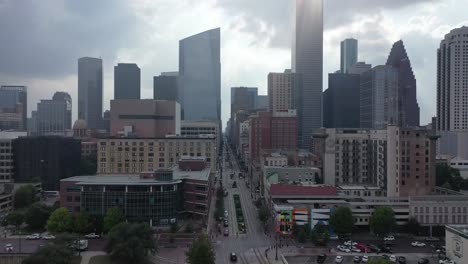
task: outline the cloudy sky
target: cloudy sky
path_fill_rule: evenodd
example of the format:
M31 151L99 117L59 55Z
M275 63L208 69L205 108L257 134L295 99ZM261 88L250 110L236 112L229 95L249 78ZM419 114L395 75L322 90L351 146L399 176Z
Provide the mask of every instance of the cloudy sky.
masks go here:
M50 98L55 91L68 91L72 96L76 118L77 84L77 58L86 56L101 57L104 62L105 109L109 108L109 101L113 96L113 66L120 62L135 62L142 68L142 97L152 98L152 77L163 71L176 71L178 67L178 40L211 28L221 27L222 41L222 88L223 118L225 122L230 108L229 88L233 86L257 86L261 94L266 94L267 76L268 72L281 72L286 68L290 68L290 49L292 30L292 0L78 0L0 0L0 84L16 84L29 86L29 109L35 109L38 100ZM436 50L441 39L450 29L468 24L468 0L325 0L324 64L324 88L327 88L327 73L333 72L339 68L339 46L341 39L352 37L359 39L359 60L377 65L384 64L393 42L402 39L406 46L418 83L418 98L421 109L421 123L426 124L435 113Z

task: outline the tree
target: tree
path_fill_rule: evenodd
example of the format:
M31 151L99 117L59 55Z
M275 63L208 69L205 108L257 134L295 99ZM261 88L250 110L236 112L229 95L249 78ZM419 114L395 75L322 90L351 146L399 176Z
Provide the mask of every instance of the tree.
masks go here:
M316 245L321 245L323 246L327 244L329 240L330 239L329 234L327 227L321 223L317 223L311 233L311 238L312 242Z
M18 211L14 211L9 214L8 214L6 218L6 223L7 221L8 225L13 225L17 230L24 222L24 214Z
M32 204L36 201L36 190L34 186L30 184L19 187L18 190L15 192L14 197L14 207L17 209L23 208L27 207Z
M74 251L71 247L54 243L51 243L41 248L37 251L28 257L24 260L23 260L22 264L66 264L71 263L71 260L74 255Z
M268 211L266 207L264 206L262 206L258 211L260 221L264 224L267 222L268 218Z
M176 222L172 222L174 223L171 223L170 228L170 232L174 234L175 233L178 231L178 224Z
M47 221L47 229L49 232L56 233L61 233L70 231L72 228L72 218L70 215L69 211L65 208L59 208L52 212L52 213Z
M45 227L50 216L52 212L52 208L49 207L45 205L37 203L35 203L29 207L25 214L25 222L28 226L28 228L34 230L41 229Z
M207 236L203 234L194 241L193 242L187 253L187 259L188 263L193 264L214 264L215 262L215 254L212 245Z
M466 185L468 181L462 178L458 169L453 168L446 164L437 164L436 167L436 185L439 186L456 191L458 191L461 189L465 189Z
M369 222L370 228L373 233L378 236L383 237L390 233L393 229L395 225L395 218L393 210L389 207L380 207L376 208L371 217Z
M109 232L113 227L125 221L125 218L122 212L119 208L113 207L115 208L109 208L107 211L103 221L104 221L103 226L105 232Z
M149 253L153 254L158 250L154 242L153 231L146 223L119 223L111 229L108 234L105 249L106 251L114 261L118 261L122 263L143 263Z
M301 230L300 230L297 238L299 243L305 243L307 238L307 235L305 230L303 229L305 228L301 228Z
M90 223L89 216L85 211L81 211L74 219L74 223L73 227L75 232L79 234L83 234L87 233L90 227Z
M382 258L373 258L368 261L368 264L392 264L392 262L390 262L390 260Z
M354 224L354 221L351 210L349 207L344 206L340 206L334 210L330 217L329 223L337 234L341 237L352 232Z
M412 217L410 217L405 227L407 233L410 233L414 235L418 235L419 233L420 227L421 227L419 223L416 218Z

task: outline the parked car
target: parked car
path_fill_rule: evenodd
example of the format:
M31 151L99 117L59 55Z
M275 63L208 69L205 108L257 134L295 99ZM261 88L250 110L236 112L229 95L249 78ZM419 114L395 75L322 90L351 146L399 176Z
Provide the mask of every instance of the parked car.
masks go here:
M370 251L371 252L376 253L380 252L380 248L375 245L368 244L367 247Z
M359 248L353 247L351 249L352 252L357 253L361 253L362 252Z
M369 257L366 255L364 255L361 260L363 263L367 263L369 261Z
M348 253L352 251L349 249L350 248L343 245L338 245L337 248L339 251Z
M425 247L426 245L425 243L419 242L417 241L415 241L410 244L414 247Z
M393 236L386 236L385 238L384 236L384 241L394 241L395 239L395 237Z
M46 240L51 240L55 239L55 236L51 234L48 234L41 237Z
M389 259L392 263L396 263L397 259L395 255L390 255Z
M5 251L7 252L11 252L15 249L14 248L12 244L6 244L5 247Z
M355 263L360 263L361 261L361 257L359 256L354 256L353 261Z
M224 220L224 227L228 227L228 221L226 220Z
M26 239L31 240L35 240L40 239L40 234L35 233L27 236L26 235Z
M99 235L94 233L90 233L84 236L84 237L89 239L98 238L101 236Z
M321 255L318 255L317 259L317 263L321 264L324 263L327 257L327 255L323 254L319 254Z
M454 261L449 259L450 258L446 258L442 260L439 260L439 264L455 264L455 263Z
M330 238L330 240L337 240L340 238L336 235L331 235Z
M401 264L406 264L406 258L402 256L399 256L398 259L398 263Z
M236 253L232 252L231 254L230 252L230 260L233 262L237 262L237 257Z
M224 217L227 218L228 216L228 212L226 209L224 212Z
M345 246L353 246L357 245L357 243L350 240L346 241L344 243Z
M341 256L336 256L335 261L335 263L342 263L343 261L343 257Z
M229 231L230 230L226 229L224 231L224 236L229 236Z
M418 262L418 264L429 264L430 263L428 259L424 258L421 258Z

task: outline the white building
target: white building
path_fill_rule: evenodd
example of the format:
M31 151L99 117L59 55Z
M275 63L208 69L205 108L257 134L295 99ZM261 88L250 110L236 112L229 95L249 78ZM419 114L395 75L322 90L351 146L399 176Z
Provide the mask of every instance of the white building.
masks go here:
M12 148L13 150L12 144L13 140L19 137L27 136L27 132L14 132L0 131L0 183L9 183L13 179L14 171L13 153Z
M445 234L446 252L447 257L448 257L456 263L468 263L468 225L447 225Z

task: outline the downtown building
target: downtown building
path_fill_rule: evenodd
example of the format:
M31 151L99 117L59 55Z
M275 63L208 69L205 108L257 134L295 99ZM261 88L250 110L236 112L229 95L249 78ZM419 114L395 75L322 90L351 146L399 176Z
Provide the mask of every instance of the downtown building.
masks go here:
M179 85L178 84L179 76L178 72L164 72L157 76L153 76L153 99L158 100L162 100L175 101L179 103L181 102L180 99Z
M116 66L114 66L114 99L140 99L141 95L141 73L140 69L137 64L131 63L120 63Z
M287 111L291 109L297 109L297 106L300 99L299 97L301 93L302 83L302 75L300 74L292 73L291 70L285 70L284 73L268 73L268 85L269 111L278 112Z
M0 87L0 130L27 131L27 88L24 86L18 86L6 85Z
M358 55L358 40L351 38L342 41L340 45L341 51L341 59L340 72L344 74L349 73L349 68L357 63Z
M65 136L71 131L72 115L72 100L70 95L65 92L56 92L51 100L41 100L37 105L37 110L33 112L31 119L33 119L34 126L28 129L29 134L34 136L55 135Z
M251 112L255 110L257 101L258 93L258 88L254 87L231 87L231 111L229 131L229 137L232 144L238 149L239 144L240 128L241 123L245 121L248 117L244 114L247 112Z
M221 150L222 138L221 132L219 131L220 125L218 122L212 121L205 121L181 121L181 127L180 134L183 136L190 136L194 137L201 136L210 136L215 137L216 141L216 147L219 152Z
M102 59L86 57L78 59L78 118L85 120L90 129L99 129L102 127L103 105L103 72Z
M468 119L468 69L467 65L468 59L465 54L468 52L468 45L465 44L468 42L468 27L464 26L463 27L454 29L449 32L440 43L440 46L437 52L437 112L436 129L441 137L439 142L438 151L439 154L448 155L462 159L468 159Z
M0 185L5 183L9 183L13 181L15 170L13 155L13 140L14 140L20 137L26 137L28 133L24 132L18 132L0 131Z

